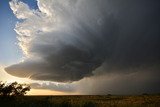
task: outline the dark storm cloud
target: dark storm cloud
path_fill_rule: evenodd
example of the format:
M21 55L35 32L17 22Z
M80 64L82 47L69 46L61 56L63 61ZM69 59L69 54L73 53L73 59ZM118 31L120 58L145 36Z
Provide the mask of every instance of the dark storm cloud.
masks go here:
M6 70L9 74L22 77L30 77L31 79L42 80L48 80L62 82L66 82L77 81L83 78L98 74L110 72L135 72L140 71L137 69L144 69L149 66L153 67L159 71L160 57L160 17L159 13L160 9L160 2L157 0L154 1L150 0L107 0L78 0L72 4L71 8L61 7L62 11L57 10L64 21L63 25L59 25L61 29L48 33L49 32L44 32L35 37L29 45L30 46L29 51L30 54L40 57L40 59L29 59L17 64L7 67ZM160 74L159 72L154 72L158 75Z

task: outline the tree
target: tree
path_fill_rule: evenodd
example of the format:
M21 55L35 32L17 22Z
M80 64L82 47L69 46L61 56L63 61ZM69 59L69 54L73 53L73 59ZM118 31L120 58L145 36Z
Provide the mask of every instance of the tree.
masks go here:
M28 90L29 92L30 90L31 89L29 85L25 84L20 84L16 82L14 82L10 84L7 85L6 83L0 82L0 95L3 96L22 96L26 94Z

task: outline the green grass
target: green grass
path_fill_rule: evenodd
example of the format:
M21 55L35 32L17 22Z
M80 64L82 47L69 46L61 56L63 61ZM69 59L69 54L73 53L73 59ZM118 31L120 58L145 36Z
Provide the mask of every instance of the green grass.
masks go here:
M4 97L0 97L0 107L160 107L160 95L149 95L131 96L104 96L96 95L98 96L90 95L92 96L85 95L87 96L33 96L15 97Z

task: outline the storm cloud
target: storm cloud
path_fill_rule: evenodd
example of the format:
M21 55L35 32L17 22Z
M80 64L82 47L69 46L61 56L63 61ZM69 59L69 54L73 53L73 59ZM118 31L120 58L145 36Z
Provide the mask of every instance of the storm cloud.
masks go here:
M38 83L34 83L30 84L31 86L31 88L36 89L42 89L51 90L65 92L71 93L76 92L76 88L75 85L71 84L62 84L61 82L61 84L49 82L50 83L44 83L40 84Z
M23 52L26 58L23 62L18 63L5 68L6 72L12 75L20 77L28 77L35 80L46 80L58 82L71 82L80 80L84 78L109 73L118 74L139 72L140 70L145 72L146 68L150 67L149 72L153 72L157 75L160 75L159 71L160 61L160 17L159 13L160 9L160 1L156 0L107 0L50 0L46 1L42 0L38 0L38 9L36 10L30 9L28 5L20 1L14 0L10 1L10 6L17 18L22 20L16 24L15 31L18 33L17 37L19 41L19 45Z

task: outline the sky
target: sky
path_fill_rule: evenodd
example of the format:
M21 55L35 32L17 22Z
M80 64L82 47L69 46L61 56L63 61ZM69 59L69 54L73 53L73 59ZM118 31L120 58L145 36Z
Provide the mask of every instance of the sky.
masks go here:
M159 77L160 73L160 17L159 13L160 9L160 1L146 0L85 0L47 0L49 1L41 0L5 0L0 2L0 53L1 51L0 57L1 75L0 80L5 81L13 81L13 80L30 83L32 90L29 95L49 94L53 95L60 94L64 95L69 94L69 95L78 94L84 95L97 94L103 95L108 94L131 94L154 93L159 93L160 89L159 85L160 81Z

